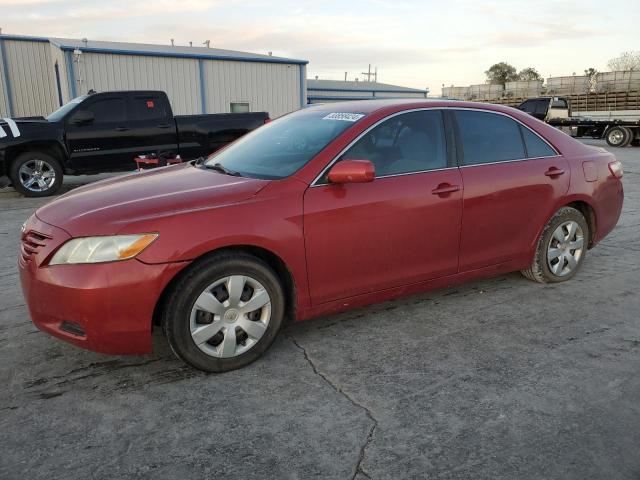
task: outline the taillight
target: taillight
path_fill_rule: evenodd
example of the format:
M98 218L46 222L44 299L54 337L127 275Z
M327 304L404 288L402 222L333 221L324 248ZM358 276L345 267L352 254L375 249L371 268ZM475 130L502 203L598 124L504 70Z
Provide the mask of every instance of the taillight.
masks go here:
M623 177L623 169L622 165L620 161L616 160L617 161L611 162L608 165L610 170L613 176L619 179Z

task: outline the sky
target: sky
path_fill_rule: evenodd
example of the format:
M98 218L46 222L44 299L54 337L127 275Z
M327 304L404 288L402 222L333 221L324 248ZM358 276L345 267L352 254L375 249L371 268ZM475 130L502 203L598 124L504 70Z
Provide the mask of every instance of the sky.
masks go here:
M341 80L348 71L348 79L361 79L369 64L378 67L378 81L393 84L430 90L431 94L439 95L442 85L463 86L485 82L484 71L496 62L505 61L520 69L533 66L543 77L581 74L589 66L605 72L608 60L626 50L640 50L640 9L637 0L617 0L613 10L598 0L564 1L559 0L509 1L458 0L436 1L374 0L332 1L172 0L0 0L0 27L3 33L148 43L169 44L172 37L177 44L200 46L209 39L212 47L305 59L309 61L307 77Z

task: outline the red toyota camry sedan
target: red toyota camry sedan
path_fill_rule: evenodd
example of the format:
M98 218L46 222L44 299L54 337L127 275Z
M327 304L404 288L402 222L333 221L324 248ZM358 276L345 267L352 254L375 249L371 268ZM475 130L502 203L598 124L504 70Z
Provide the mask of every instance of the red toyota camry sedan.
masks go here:
M173 351L182 360L204 371L220 372L241 367L258 358L271 344L286 319L301 320L417 292L517 270L536 282L562 282L574 277L589 250L616 226L623 202L622 166L609 152L584 145L521 111L496 105L457 102L380 100L318 105L287 115L258 129L206 159L113 179L76 189L41 208L24 224L19 262L22 286L33 321L40 329L83 348L111 354L149 354L153 326L161 326Z

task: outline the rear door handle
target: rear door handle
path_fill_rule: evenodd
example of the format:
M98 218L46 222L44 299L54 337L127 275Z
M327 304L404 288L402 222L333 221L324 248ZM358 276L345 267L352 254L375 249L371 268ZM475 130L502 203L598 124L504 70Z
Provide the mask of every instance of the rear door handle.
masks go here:
M129 129L130 128L126 127L119 126L114 129L115 131L120 132L128 131Z
M564 170L556 168L557 167L550 167L545 173L544 175L553 178L561 175L565 173Z
M443 183L438 185L438 187L437 187L430 192L435 195L444 196L454 192L459 191L460 187L457 185L452 185L448 183Z

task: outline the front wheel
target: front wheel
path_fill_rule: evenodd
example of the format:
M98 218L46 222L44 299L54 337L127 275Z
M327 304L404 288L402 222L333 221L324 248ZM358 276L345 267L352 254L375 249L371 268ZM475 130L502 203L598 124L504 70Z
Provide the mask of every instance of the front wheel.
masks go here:
M541 283L553 283L562 282L573 278L584 260L589 240L589 229L585 218L580 211L570 207L562 207L550 220L543 231L538 242L532 265L527 269L521 271L526 278Z
M285 308L283 289L276 275L268 265L258 258L242 253L232 253L212 256L193 265L173 287L165 301L162 313L162 325L171 348L177 357L194 367L207 372L223 372L243 367L260 357L273 342L282 324Z
M23 153L16 158L11 164L9 172L9 176L15 189L27 197L43 197L52 195L58 191L62 183L63 177L63 172L59 162L55 158L48 154L43 152L32 151Z

